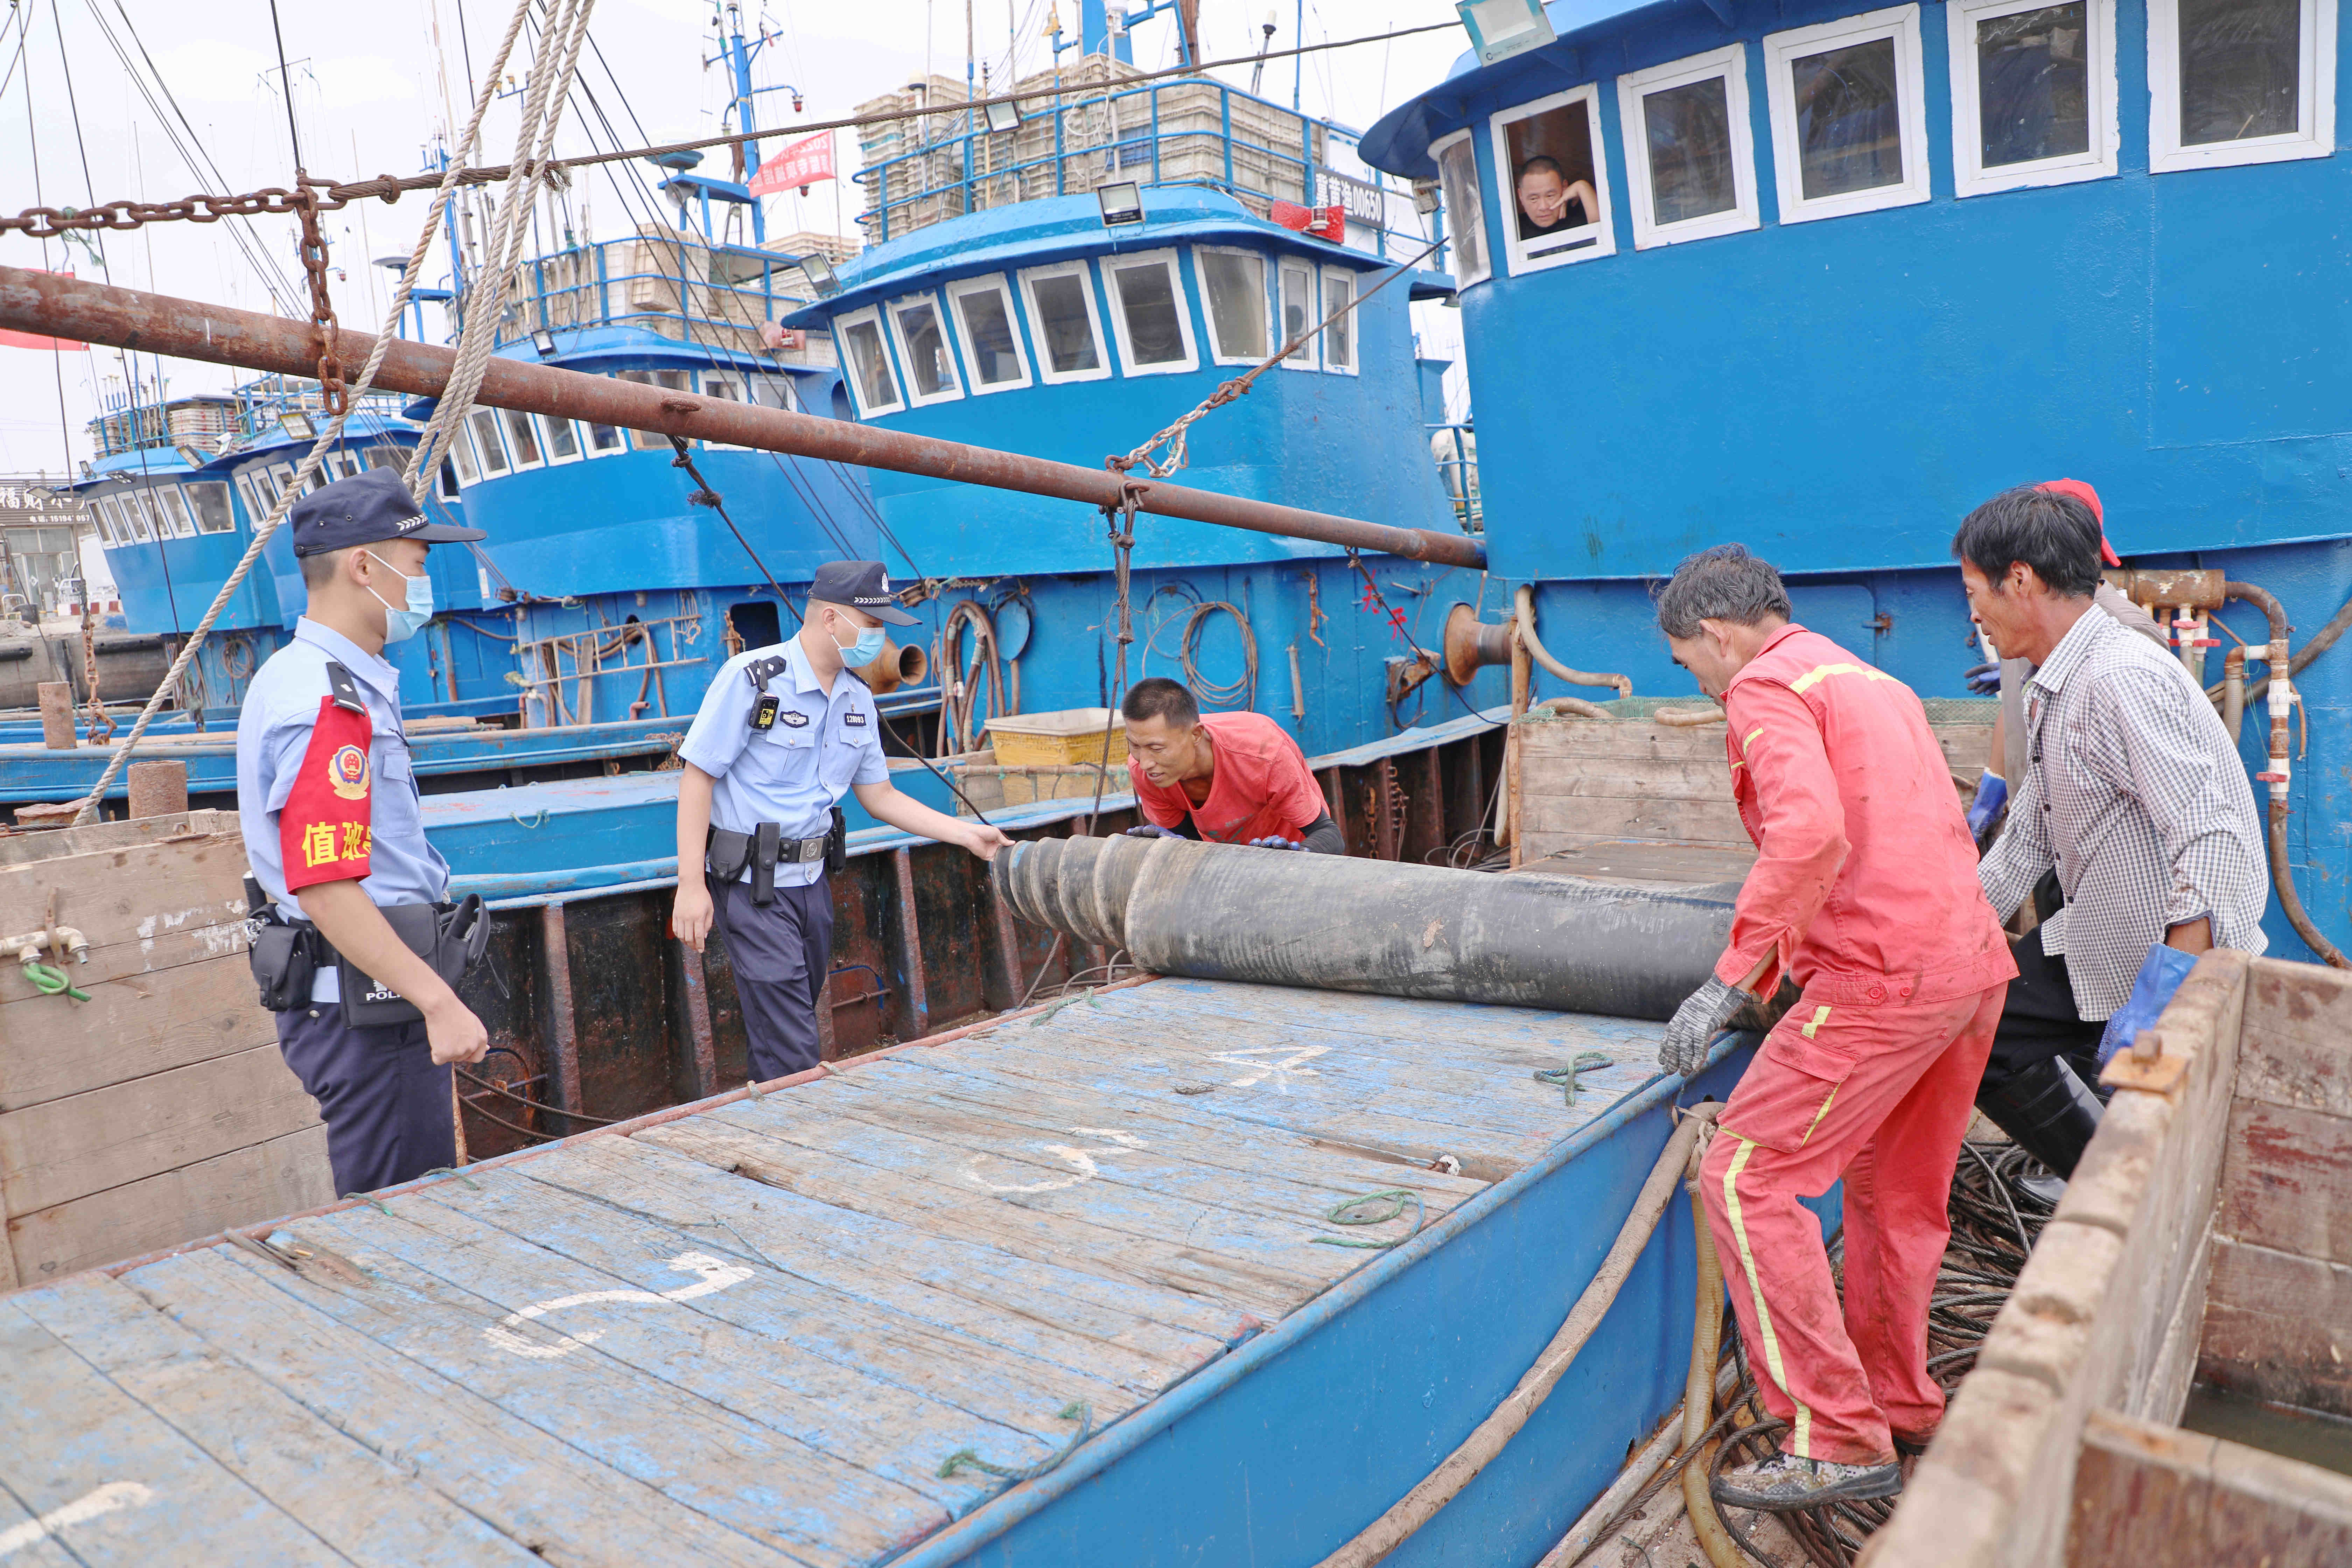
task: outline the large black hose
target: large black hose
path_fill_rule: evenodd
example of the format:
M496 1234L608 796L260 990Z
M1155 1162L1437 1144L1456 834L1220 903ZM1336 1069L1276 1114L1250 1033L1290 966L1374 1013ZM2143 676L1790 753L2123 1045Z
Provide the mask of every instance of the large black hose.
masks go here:
M996 858L993 872L1017 916L1100 947L1124 948L1137 965L1161 973L1664 1020L1706 979L1728 939L1737 884L1671 892L1605 886L1551 876L1498 876L1406 863L1311 855L1181 840L1120 837L1022 841Z

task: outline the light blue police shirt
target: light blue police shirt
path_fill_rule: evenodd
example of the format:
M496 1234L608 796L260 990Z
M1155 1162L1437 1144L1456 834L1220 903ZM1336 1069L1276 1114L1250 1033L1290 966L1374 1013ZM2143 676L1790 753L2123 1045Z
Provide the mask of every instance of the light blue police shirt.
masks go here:
M866 684L845 669L836 675L830 696L818 685L797 637L780 645L747 650L726 662L710 687L677 755L716 779L711 816L714 826L750 834L762 822L776 822L785 840L813 837L830 830L830 811L853 785L883 783L888 779L876 704ZM778 864L774 877L779 886L804 886L823 877L824 864ZM787 668L755 689L745 672L756 661L782 656ZM755 709L763 692L780 700L775 723L763 732L750 728Z
M445 901L450 868L425 836L398 693L399 671L340 634L305 616L298 622L292 641L269 658L252 679L240 712L236 742L237 793L241 831L253 874L287 916L303 918L298 895L287 892L282 867L279 816L297 781L323 700L331 690L324 666L338 661L353 676L370 712L371 873L359 885L377 906ZM334 969L326 968L314 984L313 1001L336 1001L340 994Z

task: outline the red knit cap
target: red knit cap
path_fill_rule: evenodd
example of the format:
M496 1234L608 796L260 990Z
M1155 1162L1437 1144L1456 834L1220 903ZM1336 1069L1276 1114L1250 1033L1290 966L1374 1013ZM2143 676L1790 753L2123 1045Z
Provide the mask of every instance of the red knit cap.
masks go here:
M2104 513L2102 502L2095 490L2089 483L2070 479L2042 482L2037 488L2044 491L2070 496L2086 505L2102 527L2100 547L2104 565L2119 568L2122 562L2104 534Z

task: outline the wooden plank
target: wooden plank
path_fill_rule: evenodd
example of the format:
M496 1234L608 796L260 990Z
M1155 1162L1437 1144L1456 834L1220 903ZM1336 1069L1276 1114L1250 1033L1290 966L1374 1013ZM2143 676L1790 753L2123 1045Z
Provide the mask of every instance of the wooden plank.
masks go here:
M749 1107L722 1105L702 1121L765 1135L799 1152L793 1163L842 1162L1035 1214L1059 1215L1127 1237L1206 1254L1258 1279L1314 1291L1360 1262L1340 1250L1311 1245L1316 1235L1348 1236L1322 1220L1322 1211L1349 1194L1334 1194L1318 1203L1298 1194L1290 1213L1282 1214L1280 1198L1263 1209L1234 1204L1230 1183L1218 1173L1163 1165L1150 1179L1134 1172L1130 1150L1119 1140L1068 1134L1053 1141L1029 1136L1025 1129L971 1127L960 1142L924 1131L844 1114L827 1098L803 1093L772 1096Z
M633 1136L835 1206L896 1219L973 1240L1032 1261L1058 1263L1094 1274L1122 1277L1221 1300L1269 1322L1286 1314L1321 1289L1326 1282L1255 1258L1243 1260L1060 1213L1046 1212L982 1191L821 1154L782 1139L699 1118L646 1130Z
M59 891L58 923L80 929L93 948L157 936L174 930L239 922L245 918L242 887L246 860L242 839L233 833L198 836L0 868L0 933L14 934L43 926L50 890Z
M191 836L237 835L238 815L233 810L201 809L181 814L52 829L0 837L0 868L21 866Z
M1678 758L1579 760L1577 765L1529 770L1524 790L1528 797L1567 798L1598 796L1629 799L1654 797L1733 803L1734 797L1727 768L1719 753L1711 760L1695 761Z
M273 1016L259 1007L249 966L242 952L150 972L135 946L120 944L95 954L89 966L68 966L69 979L90 996L87 1004L33 993L16 963L0 962L0 1111L14 1110L277 1042ZM197 933L173 933L175 946L193 942Z
M79 1564L148 1564L162 1561L332 1564L341 1559L274 1504L100 1375L13 1300L0 1302L0 1364L7 1367L9 1397L0 1400L0 1488L34 1517L52 1515L78 1503L104 1510L82 1522L59 1522L50 1532Z
M2352 1120L2352 975L2312 966L2258 958L2251 968L2241 1069L2235 1091L2247 1098Z
M487 1184L478 1194L446 1183L432 1194L435 1202L572 1261L610 1275L642 1268L646 1259L703 1248L757 1266L754 1274L739 1287L697 1299L693 1310L766 1340L760 1355L852 1370L891 1389L968 1411L983 1421L1039 1435L1057 1445L1068 1433L1054 1414L1073 1397L1092 1402L1099 1420L1127 1409L1193 1368L1150 1359L1109 1342L1071 1334L1054 1336L1053 1360L909 1316L890 1303L890 1292L871 1283L882 1267L849 1270L843 1289L801 1277L791 1256L773 1257L730 1220L689 1233L540 1182ZM1195 1344L1194 1354L1204 1358L1223 1348Z
M323 1123L28 1214L16 1215L8 1224L10 1248L26 1282L60 1280L74 1273L331 1203L336 1198Z
M1730 803L1648 798L1568 797L1529 796L1521 802L1522 829L1530 845L1560 837L1585 843L1599 839L1633 838L1753 847L1735 807Z
M2233 1100L2220 1196L2220 1229L2235 1240L2339 1264L2352 1264L2352 1119L2242 1097Z
M428 1488L415 1485L406 1468L387 1462L299 1406L219 1349L159 1313L130 1287L93 1272L15 1299L12 1304L78 1354L115 1388L147 1409L352 1563L402 1568L408 1564L538 1563L541 1559ZM149 1543L159 1558L178 1548L156 1534Z
M841 1536L919 1530L935 1517L918 1499L948 1511L972 1499L971 1484L938 1477L942 1458L967 1446L1013 1466L1046 1458L1070 1430L1053 1431L1053 1414L1071 1399L1030 1386L1030 1419L1017 1426L978 1415L803 1350L795 1341L835 1313L854 1315L862 1304L846 1298L761 1312L760 1279L776 1271L739 1253L719 1260L690 1245L673 1254L611 1255L608 1267L592 1267L423 1195L392 1198L388 1215L368 1207L299 1221L287 1228L294 1237L320 1239L361 1267L413 1288L461 1313L482 1312L469 1339L484 1339L479 1324L553 1300L612 1292L633 1300L577 1301L510 1330L501 1348L522 1344L543 1364L562 1358L573 1377L618 1383L624 1394L656 1383L786 1439L785 1464L813 1496L839 1496L856 1515L834 1528ZM1085 1380L1084 1394L1129 1407L1137 1402L1099 1380ZM702 1284L719 1287L690 1300L661 1300L658 1293ZM533 1187L495 1172L480 1183L485 1190ZM701 1258L706 1273L677 1267L675 1258ZM967 1366L961 1373L976 1382L984 1370ZM483 1350L481 1359L500 1369L499 1356Z
M1547 837L1529 842L1529 858L1514 874L1561 875L1601 883L1647 888L1672 889L1734 885L1743 882L1757 856L1754 849L1718 845L1698 846L1654 841L1558 842Z
M18 1216L318 1124L316 1106L272 1044L0 1115L0 1182L9 1210Z
M1036 1263L958 1233L928 1228L914 1215L861 1212L730 1173L722 1167L634 1137L588 1139L535 1158L524 1167L532 1179L721 1247L745 1244L813 1286L859 1292L908 1317L1077 1371L1098 1363L1091 1341L1123 1348L1149 1388L1198 1366L1259 1326L1259 1319L1200 1294L1083 1270L1062 1259Z
M174 1321L229 1352L270 1385L499 1531L560 1562L699 1561L782 1568L796 1560L743 1532L718 1523L631 1471L608 1467L508 1412L464 1382L451 1380L295 1300L260 1271L291 1279L268 1264L215 1248L162 1259L126 1275L124 1280ZM375 1300L392 1292L372 1289L353 1294Z
M2198 1376L2264 1400L2352 1417L2352 1268L2225 1238L2216 1240Z
M1595 722L1591 721L1532 717L1514 722L1511 732L1520 742L1524 764L1530 773L1562 760L1640 758L1695 762L1713 761L1727 768L1723 728L1713 725L1685 728L1643 723Z
M297 1236L320 1240L366 1269L379 1282L360 1288L323 1282L238 1254L285 1296L461 1386L615 1473L631 1475L714 1521L755 1538L813 1568L851 1568L948 1521L945 1509L635 1368L591 1344L572 1356L539 1358L507 1349L486 1331L527 1303L484 1296L400 1259L382 1245L394 1221L369 1205L301 1222ZM641 1303L582 1303L565 1309L563 1325L624 1331L615 1315ZM704 1278L648 1258L638 1289L657 1291L692 1285ZM452 1251L442 1267L495 1272L506 1260L496 1256L461 1259Z
M2068 1568L2206 1568L2210 1564L2260 1564L2263 1568L2336 1568L2352 1559L2352 1480L2313 1466L2221 1439L2095 1410L2085 1422L2067 1542Z

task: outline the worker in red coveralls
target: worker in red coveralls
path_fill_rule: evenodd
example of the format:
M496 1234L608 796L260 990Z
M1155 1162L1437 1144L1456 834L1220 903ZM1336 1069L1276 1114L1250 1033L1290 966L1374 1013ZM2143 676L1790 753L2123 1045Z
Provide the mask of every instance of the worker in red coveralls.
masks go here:
M1789 1425L1778 1455L1720 1478L1714 1495L1726 1505L1778 1511L1891 1495L1902 1486L1896 1449L1923 1446L1941 1420L1945 1399L1926 1367L1929 1293L1948 1238L1948 1188L2015 963L1977 879L1977 853L1938 744L1913 692L1826 638L1794 624L1779 574L1736 544L1687 558L1657 596L1657 617L1678 662L1726 707L1727 755L1738 811L1759 851L1737 901L1729 944L1709 978L1671 1021L1659 1058L1669 1071L1695 1074L1728 1020L1790 976L1801 989L1725 1106L1702 1163L1701 1189L1732 1300L1768 1410ZM1844 1181L1845 1298L1842 1313L1818 1220L1801 1205Z
M1273 721L1251 711L1202 715L1186 687L1165 678L1147 678L1131 687L1122 706L1131 784L1145 822L1129 832L1131 836L1193 838L1280 849L1344 855L1346 846L1298 744Z

